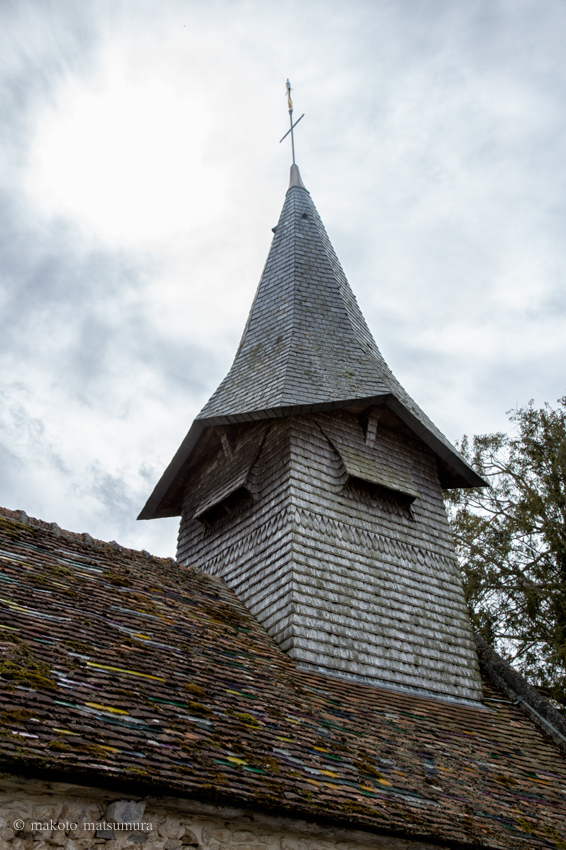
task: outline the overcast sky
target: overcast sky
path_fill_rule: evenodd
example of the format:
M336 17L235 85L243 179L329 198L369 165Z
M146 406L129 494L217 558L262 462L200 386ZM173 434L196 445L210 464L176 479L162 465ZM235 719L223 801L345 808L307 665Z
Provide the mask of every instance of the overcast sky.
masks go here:
M230 366L266 257L288 184L289 145L277 143L287 128L285 79L293 81L296 116L306 113L296 133L297 162L384 357L410 393L450 439L508 428L506 411L533 398L538 405L564 396L566 351L566 1L557 0L169 0L0 0L0 504L80 532L166 555L174 554L177 520L134 520L194 418Z

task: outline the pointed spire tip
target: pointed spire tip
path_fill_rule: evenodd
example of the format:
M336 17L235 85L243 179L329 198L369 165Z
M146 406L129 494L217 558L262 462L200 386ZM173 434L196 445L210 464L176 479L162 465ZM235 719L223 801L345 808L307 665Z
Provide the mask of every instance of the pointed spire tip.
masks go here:
M306 190L306 188L302 180L298 166L296 164L292 164L290 171L290 179L289 188L297 186Z

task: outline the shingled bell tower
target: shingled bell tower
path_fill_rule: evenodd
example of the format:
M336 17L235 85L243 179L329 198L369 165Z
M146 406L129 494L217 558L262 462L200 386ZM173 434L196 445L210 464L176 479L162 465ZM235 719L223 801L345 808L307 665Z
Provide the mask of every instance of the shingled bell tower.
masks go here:
M178 562L222 577L279 644L300 667L371 684L450 700L477 701L481 695L476 652L442 499L442 488L482 486L483 482L396 381L377 348L296 164L292 166L290 183L268 258L231 370L196 419L139 518L181 516L178 544Z

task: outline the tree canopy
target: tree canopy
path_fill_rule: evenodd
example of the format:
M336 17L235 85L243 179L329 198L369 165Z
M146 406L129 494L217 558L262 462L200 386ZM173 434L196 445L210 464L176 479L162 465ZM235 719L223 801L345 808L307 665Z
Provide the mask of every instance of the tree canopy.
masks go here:
M533 403L510 412L510 420L514 425L509 434L499 433L464 438L458 447L491 487L447 492L446 499L458 556L463 572L465 591L475 630L546 695L566 707L566 400L564 396L554 408L547 404L537 410Z

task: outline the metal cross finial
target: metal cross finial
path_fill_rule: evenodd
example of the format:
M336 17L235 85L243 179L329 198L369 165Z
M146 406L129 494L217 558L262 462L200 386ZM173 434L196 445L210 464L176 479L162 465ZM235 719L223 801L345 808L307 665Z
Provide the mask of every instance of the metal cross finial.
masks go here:
M304 116L304 112L293 124L293 103L291 97L291 85L289 80L286 81L286 91L290 120L290 128L280 141L280 143L291 133L292 153L293 166L295 163L295 158L294 135L293 130L299 122Z

